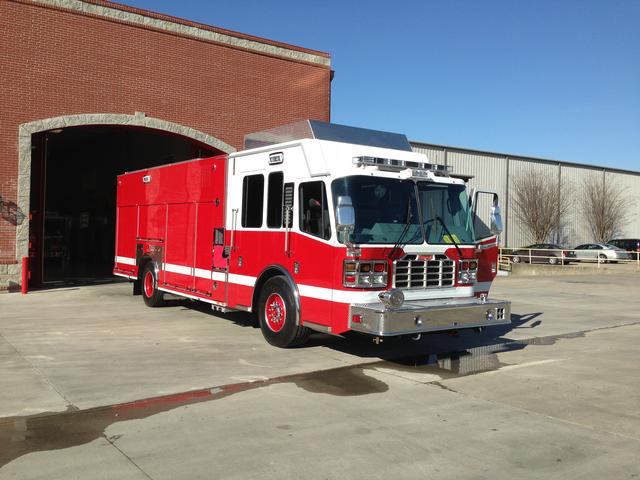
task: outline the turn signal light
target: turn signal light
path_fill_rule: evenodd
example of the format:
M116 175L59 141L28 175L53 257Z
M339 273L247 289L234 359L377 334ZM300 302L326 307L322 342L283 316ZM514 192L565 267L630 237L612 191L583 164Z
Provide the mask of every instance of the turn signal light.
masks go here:
M344 269L345 272L356 272L357 270L357 265L355 262L351 262L349 263L345 262Z

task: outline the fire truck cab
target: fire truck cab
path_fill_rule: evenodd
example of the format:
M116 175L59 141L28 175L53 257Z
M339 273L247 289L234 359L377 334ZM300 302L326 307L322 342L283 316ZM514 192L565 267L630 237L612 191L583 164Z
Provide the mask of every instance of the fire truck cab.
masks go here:
M498 237L501 225L496 193L476 191L471 202L464 179L454 177L448 167L430 163L425 155L411 151L406 136L315 121L305 121L246 136L244 151L206 159L199 159L128 173L118 177L116 250L114 274L134 280L134 293L141 293L148 306L160 306L165 292L209 303L221 311L240 310L257 313L264 338L273 345L285 348L303 343L311 330L339 335L351 330L378 337L404 335L506 324L510 322L510 302L488 298L489 289L497 271ZM478 219L480 207L490 211L489 227Z

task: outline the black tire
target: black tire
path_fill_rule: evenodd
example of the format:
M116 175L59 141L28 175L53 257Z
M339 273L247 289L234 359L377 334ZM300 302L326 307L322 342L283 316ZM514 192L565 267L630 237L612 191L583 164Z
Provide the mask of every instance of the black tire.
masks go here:
M550 255L548 259L548 263L551 265L555 265L558 264L558 258L556 256Z
M608 262L607 257L605 254L599 254L598 256L600 264L601 263L606 263Z
M521 260L519 255L513 255L511 258L511 262L514 263L520 263Z
M275 276L266 281L260 293L258 305L258 315L260 327L264 337L269 344L282 348L289 348L303 344L307 339L310 333L309 329L296 324L296 319L299 315L296 306L294 295L285 277L281 276Z
M157 288L157 276L154 263L150 261L146 263L140 280L142 288L142 296L146 305L150 307L159 307L165 305L164 297L164 293Z

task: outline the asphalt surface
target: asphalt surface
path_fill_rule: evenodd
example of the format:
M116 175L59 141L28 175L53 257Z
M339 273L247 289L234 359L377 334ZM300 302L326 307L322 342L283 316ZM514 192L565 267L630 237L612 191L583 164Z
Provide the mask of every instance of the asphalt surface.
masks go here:
M640 478L640 278L635 271L624 274L497 278L491 296L513 300L513 324L483 331L424 336L420 341L387 341L377 346L364 337L339 338L316 334L306 347L283 351L267 345L247 314L216 315L202 304L175 300L166 308L150 309L130 293L130 285L119 283L0 296L0 479L61 478L234 478L385 478L506 478Z

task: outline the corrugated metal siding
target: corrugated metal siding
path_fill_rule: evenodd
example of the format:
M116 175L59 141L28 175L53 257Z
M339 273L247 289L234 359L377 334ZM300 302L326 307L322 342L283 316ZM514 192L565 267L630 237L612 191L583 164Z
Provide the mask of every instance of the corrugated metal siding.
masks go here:
M502 200L506 198L506 176L507 172L506 165L506 159L500 157L487 155L475 154L469 152L447 151L447 158L448 164L452 166L454 172L474 176L469 182L469 188L476 190L487 190L497 192L500 198L503 206L505 204ZM501 236L501 243L505 242L504 235ZM507 215L507 212L502 211L503 216ZM488 218L483 212L482 218Z
M631 202L626 217L626 223L623 231L618 233L618 238L640 238L640 175L636 176L610 172L606 172L606 181L613 180L617 186L623 189L630 198Z
M507 230L506 235L507 243L511 246L524 246L532 243L533 239L527 229L515 218L513 188L516 183L521 178L525 176L535 175L541 177L547 182L558 185L558 166L556 165L519 159L509 159L509 177L510 191L511 195L506 200L509 216L507 224L505 227Z
M457 148L411 142L415 152L425 153L433 163L445 163L453 166L454 172L474 176L469 183L471 188L495 191L500 196L505 227L501 240L503 246L519 247L531 243L530 235L514 217L512 204L513 184L520 175L541 175L563 188L572 192L572 206L562 223L559 234L548 240L568 246L573 246L593 240L590 230L584 218L580 205L580 197L584 181L594 175L605 175L627 190L633 201L624 230L620 237L640 238L640 174L615 172L611 172L604 168L538 159L495 154Z
M425 154L429 159L429 163L441 164L445 164L445 152L443 148L439 147L434 147L423 145L412 145L413 150L416 152Z
M589 227L582 210L581 205L581 200L584 182L594 177L601 178L602 174L601 170L567 166L561 167L561 183L564 188L571 191L573 200L569 214L563 219L562 230L562 240L564 244L574 247L582 243L587 243L592 241L592 235Z

